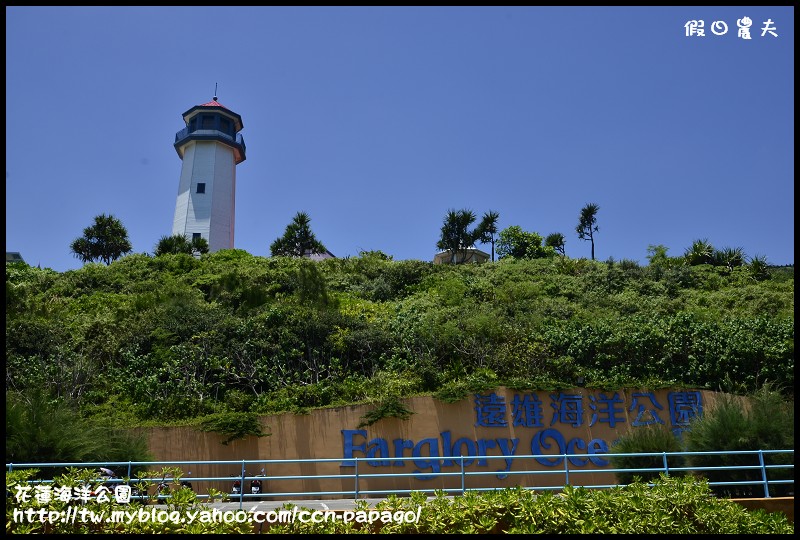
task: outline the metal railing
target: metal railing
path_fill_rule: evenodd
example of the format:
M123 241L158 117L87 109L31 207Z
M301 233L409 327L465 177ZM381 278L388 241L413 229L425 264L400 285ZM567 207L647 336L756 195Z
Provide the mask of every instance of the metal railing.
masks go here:
M232 136L222 131L214 129L195 129L190 131L189 126L176 133L175 140L175 144L191 135L199 136L218 137L228 140L241 146L246 152L246 146L243 137L241 133L237 133L235 137Z
M498 489L498 482L481 481L484 476L510 478L513 485L532 490L562 490L566 486L602 489L626 485L622 483L582 481L585 474L616 477L618 473L651 477L661 474L694 473L701 477L715 471L757 471L759 479L747 478L742 480L708 481L709 486L752 486L752 490L763 490L763 498L771 498L770 487L792 485L786 490L793 496L793 450L781 450L694 452L612 453L595 455L596 457L661 458L661 466L637 468L587 468L570 466L572 458L587 458L586 454L445 456L391 457L392 463L411 461L438 462L437 472L364 472L365 467L387 458L371 457L210 461L95 462L71 463L7 463L7 470L32 469L44 470L116 468L117 478L98 478L98 482L135 484L141 482L157 483L174 479L160 475L164 467L181 467L184 474L195 466L236 466L237 474L228 476L182 477L191 481L199 499L210 497L194 487L201 481L226 486L230 500L242 503L249 499L264 499L279 500L295 498L329 497L358 499L370 496L402 495L414 492L460 494L466 491L489 491ZM686 467L669 465L689 456L737 455L755 455L758 463L753 465ZM339 480L344 488L337 490L277 490L281 483L315 480ZM274 474L287 470L288 465L320 465L337 462L341 465L339 474ZM370 479L388 479L406 481L408 489L364 489ZM470 464L475 460L505 460L507 469L484 471L469 470ZM252 480L262 480L262 492L258 494L246 493L246 483ZM451 487L425 487L427 482L436 479L452 479ZM791 463L768 463L768 456L786 455ZM53 475L46 475L30 483L53 483ZM541 467L541 459L553 463L561 461L563 467ZM230 488L237 479L240 483L240 493L231 496ZM249 475L247 469L267 471L261 475ZM446 464L458 470L446 472L440 471ZM132 474L144 468L146 476L136 477ZM143 497L163 499L168 496L155 494ZM341 472L345 461L352 472ZM791 471L783 474L774 474L777 470ZM550 481L536 481L550 475ZM118 474L123 468L128 474ZM520 482L513 483L516 476Z

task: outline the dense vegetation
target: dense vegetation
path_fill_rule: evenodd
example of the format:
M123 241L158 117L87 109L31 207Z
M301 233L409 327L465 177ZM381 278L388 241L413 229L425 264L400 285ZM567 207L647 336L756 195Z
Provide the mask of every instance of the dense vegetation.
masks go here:
M91 533L154 534L246 533L259 532L305 534L334 533L483 534L526 533L575 534L597 533L646 534L727 534L794 534L794 524L781 512L749 511L735 502L713 497L705 481L689 478L660 476L651 487L639 481L628 486L601 490L567 487L560 493L538 493L518 487L485 492L469 491L463 495L449 497L442 491L430 499L423 493L413 493L408 497L391 496L372 507L359 500L356 510L374 510L372 518L357 520L325 520L319 523L288 522L258 525L241 509L241 521L196 519L190 523L188 516L200 516L210 508L188 488L183 489L176 483L160 513L174 515L174 519L142 519L137 512L150 513L137 502L121 506L111 497L104 503L92 499L77 507L110 517L114 511L125 511L130 518L118 523L93 523L90 519L66 520L58 518L75 502L63 502L57 498L42 503L31 495L24 503L11 496L6 501L6 533ZM55 486L78 486L92 481L92 471L69 471L55 480ZM18 486L25 486L32 472L21 470L6 474L6 484L11 493L20 493ZM398 513L419 516L404 522L399 519L390 519ZM26 520L21 514L29 510L35 519ZM53 522L40 522L38 511ZM290 515L295 503L283 505Z
M368 401L391 409L399 397L428 392L455 400L470 390L503 384L515 388L550 388L576 385L609 387L681 385L719 389L722 380L736 381L726 392L747 393L769 381L790 394L794 383L793 268L775 268L679 264L655 252L646 267L631 261L594 261L558 256L532 260L503 259L484 264L440 265L415 260L395 261L380 252L367 252L355 257L314 262L302 258L253 256L241 250L225 250L195 258L187 254L127 255L107 265L92 262L77 270L60 273L19 263L6 265L6 392L22 396L36 389L49 389L52 398L79 411L82 416L132 426L151 422L200 421L209 415L282 412Z

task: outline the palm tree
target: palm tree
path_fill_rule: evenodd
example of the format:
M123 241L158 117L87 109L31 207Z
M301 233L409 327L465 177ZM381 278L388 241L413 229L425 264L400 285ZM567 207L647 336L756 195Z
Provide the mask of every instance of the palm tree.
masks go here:
M562 255L565 255L565 239L562 233L552 233L547 236L545 240L545 246L549 246L554 248L554 250Z
M191 250L193 255L197 255L209 252L209 246L208 241L204 238L200 236L192 237L191 246Z
M101 260L107 265L123 255L132 251L132 247L128 238L127 230L119 220L111 215L102 214L94 217L94 225L84 228L83 236L74 240L70 245L72 253L84 263L97 260Z
M183 253L197 255L204 253L208 253L209 247L207 240L200 236L194 237L189 241L187 237L179 234L169 236L162 236L156 246L154 251L156 256L167 254L174 254Z
M734 267L745 266L746 256L743 248L739 247L733 248L727 247L720 250L715 250L712 257L714 262L712 263L716 266L725 266L728 270L732 270Z
M162 236L159 240L154 249L155 256L160 256L166 254L191 253L191 245L185 236L178 234L170 236Z
M685 250L684 257L687 263L692 266L703 264L713 264L714 247L712 245L707 239L699 239L694 241L691 247Z
M497 221L499 218L499 213L493 211L489 211L484 214L481 222L478 228L481 232L480 239L480 243L491 243L491 259L494 263L495 257L494 255L495 251L495 239L494 235L498 233L497 225Z
M301 257L309 254L326 252L327 250L323 244L317 240L310 228L310 218L306 212L297 212L292 221L286 228L283 237L277 239L271 244L270 249L272 256L288 256Z
M466 253L468 249L473 247L474 243L479 240L483 233L478 229L469 230L469 226L476 220L476 214L472 211L467 209L457 210L452 209L447 212L441 231L441 235L439 240L436 245L438 249L450 252L452 264L466 260Z
M583 240L591 240L591 257L593 261L595 257L594 232L598 232L599 228L596 224L596 215L599 209L598 204L590 203L583 207L581 211L579 222L576 228L579 238Z
M749 266L751 274L756 281L762 281L770 278L769 265L766 256L760 255L755 255L750 261Z

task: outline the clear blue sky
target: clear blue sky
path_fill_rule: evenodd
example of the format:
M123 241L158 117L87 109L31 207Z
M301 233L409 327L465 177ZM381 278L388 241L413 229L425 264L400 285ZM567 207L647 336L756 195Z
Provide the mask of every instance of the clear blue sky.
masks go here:
M171 233L181 162L173 146L175 133L184 127L182 112L212 99L216 83L219 101L243 117L247 160L237 167L235 247L263 257L299 210L309 213L313 232L337 257L356 256L363 250L381 250L397 259L432 260L447 209L497 210L500 230L514 224L542 235L561 231L569 257L590 257L590 243L578 239L575 229L583 205L599 204L596 258L647 262L648 245L664 244L675 257L701 237L718 248L741 247L748 256L763 255L774 265L794 262L794 7L559 7L6 7L6 250L19 251L28 263L61 271L82 267L68 247L100 213L112 214L125 224L135 253L152 252L159 238ZM704 19L705 37L687 37L684 25L691 19ZM751 40L737 38L737 19L751 18ZM728 34L713 35L712 21L725 21ZM761 31L769 19L778 37Z

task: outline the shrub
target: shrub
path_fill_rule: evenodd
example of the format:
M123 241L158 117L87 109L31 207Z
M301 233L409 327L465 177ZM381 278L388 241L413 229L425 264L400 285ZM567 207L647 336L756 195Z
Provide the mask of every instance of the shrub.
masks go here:
M384 418L391 418L408 419L413 413L398 397L390 396L376 406L376 408L369 411L362 416L362 420L357 427L361 428L369 426Z
M6 461L21 463L146 461L152 459L143 435L134 433L98 419L90 420L84 419L65 402L51 398L45 393L33 391L23 396L12 391L6 394Z
M742 397L729 394L720 394L714 405L707 408L703 415L693 419L686 435L688 451L697 452L776 450L794 449L794 413L793 402L787 400L769 385L764 385L746 402ZM712 486L713 492L720 496L733 497L764 497L760 468L746 469L742 467L761 465L757 454L746 454L726 453L688 456L687 463L690 467L727 466L733 469L704 471L704 475L712 482L754 482L747 485ZM769 479L793 479L793 468L768 469ZM764 460L766 465L793 464L793 457L773 456L765 453ZM785 485L770 486L770 496L785 495L787 489L794 489L792 484Z
M270 435L271 433L265 432L257 414L255 413L246 413L227 412L212 414L200 419L199 426L202 431L219 433L225 437L222 442L223 445L227 445L234 440L241 439L251 436L261 437Z
M611 454L625 454L667 452L679 452L683 451L679 440L666 424L653 424L648 426L634 428L629 432L613 442L609 450ZM652 456L613 456L609 457L612 467L618 469L635 469L652 468L654 471L628 472L617 472L616 475L619 483L628 484L638 481L651 481L659 477L660 471L664 471L665 467L664 456L656 455ZM667 464L670 468L683 466L685 459L681 456L667 456Z
M330 521L321 524L295 522L270 526L269 533L383 533L406 534L484 534L488 533L533 534L689 534L763 533L793 534L794 526L783 513L768 514L762 510L749 511L734 501L713 498L706 482L688 477L678 478L661 475L652 486L641 482L605 490L566 487L561 494L549 492L538 494L520 487L483 492L468 491L464 494L451 497L441 490L430 499L423 493L413 493L407 498L391 496L371 508L380 512L419 512L419 521L415 523L396 521L361 523ZM356 509L367 509L365 502Z

